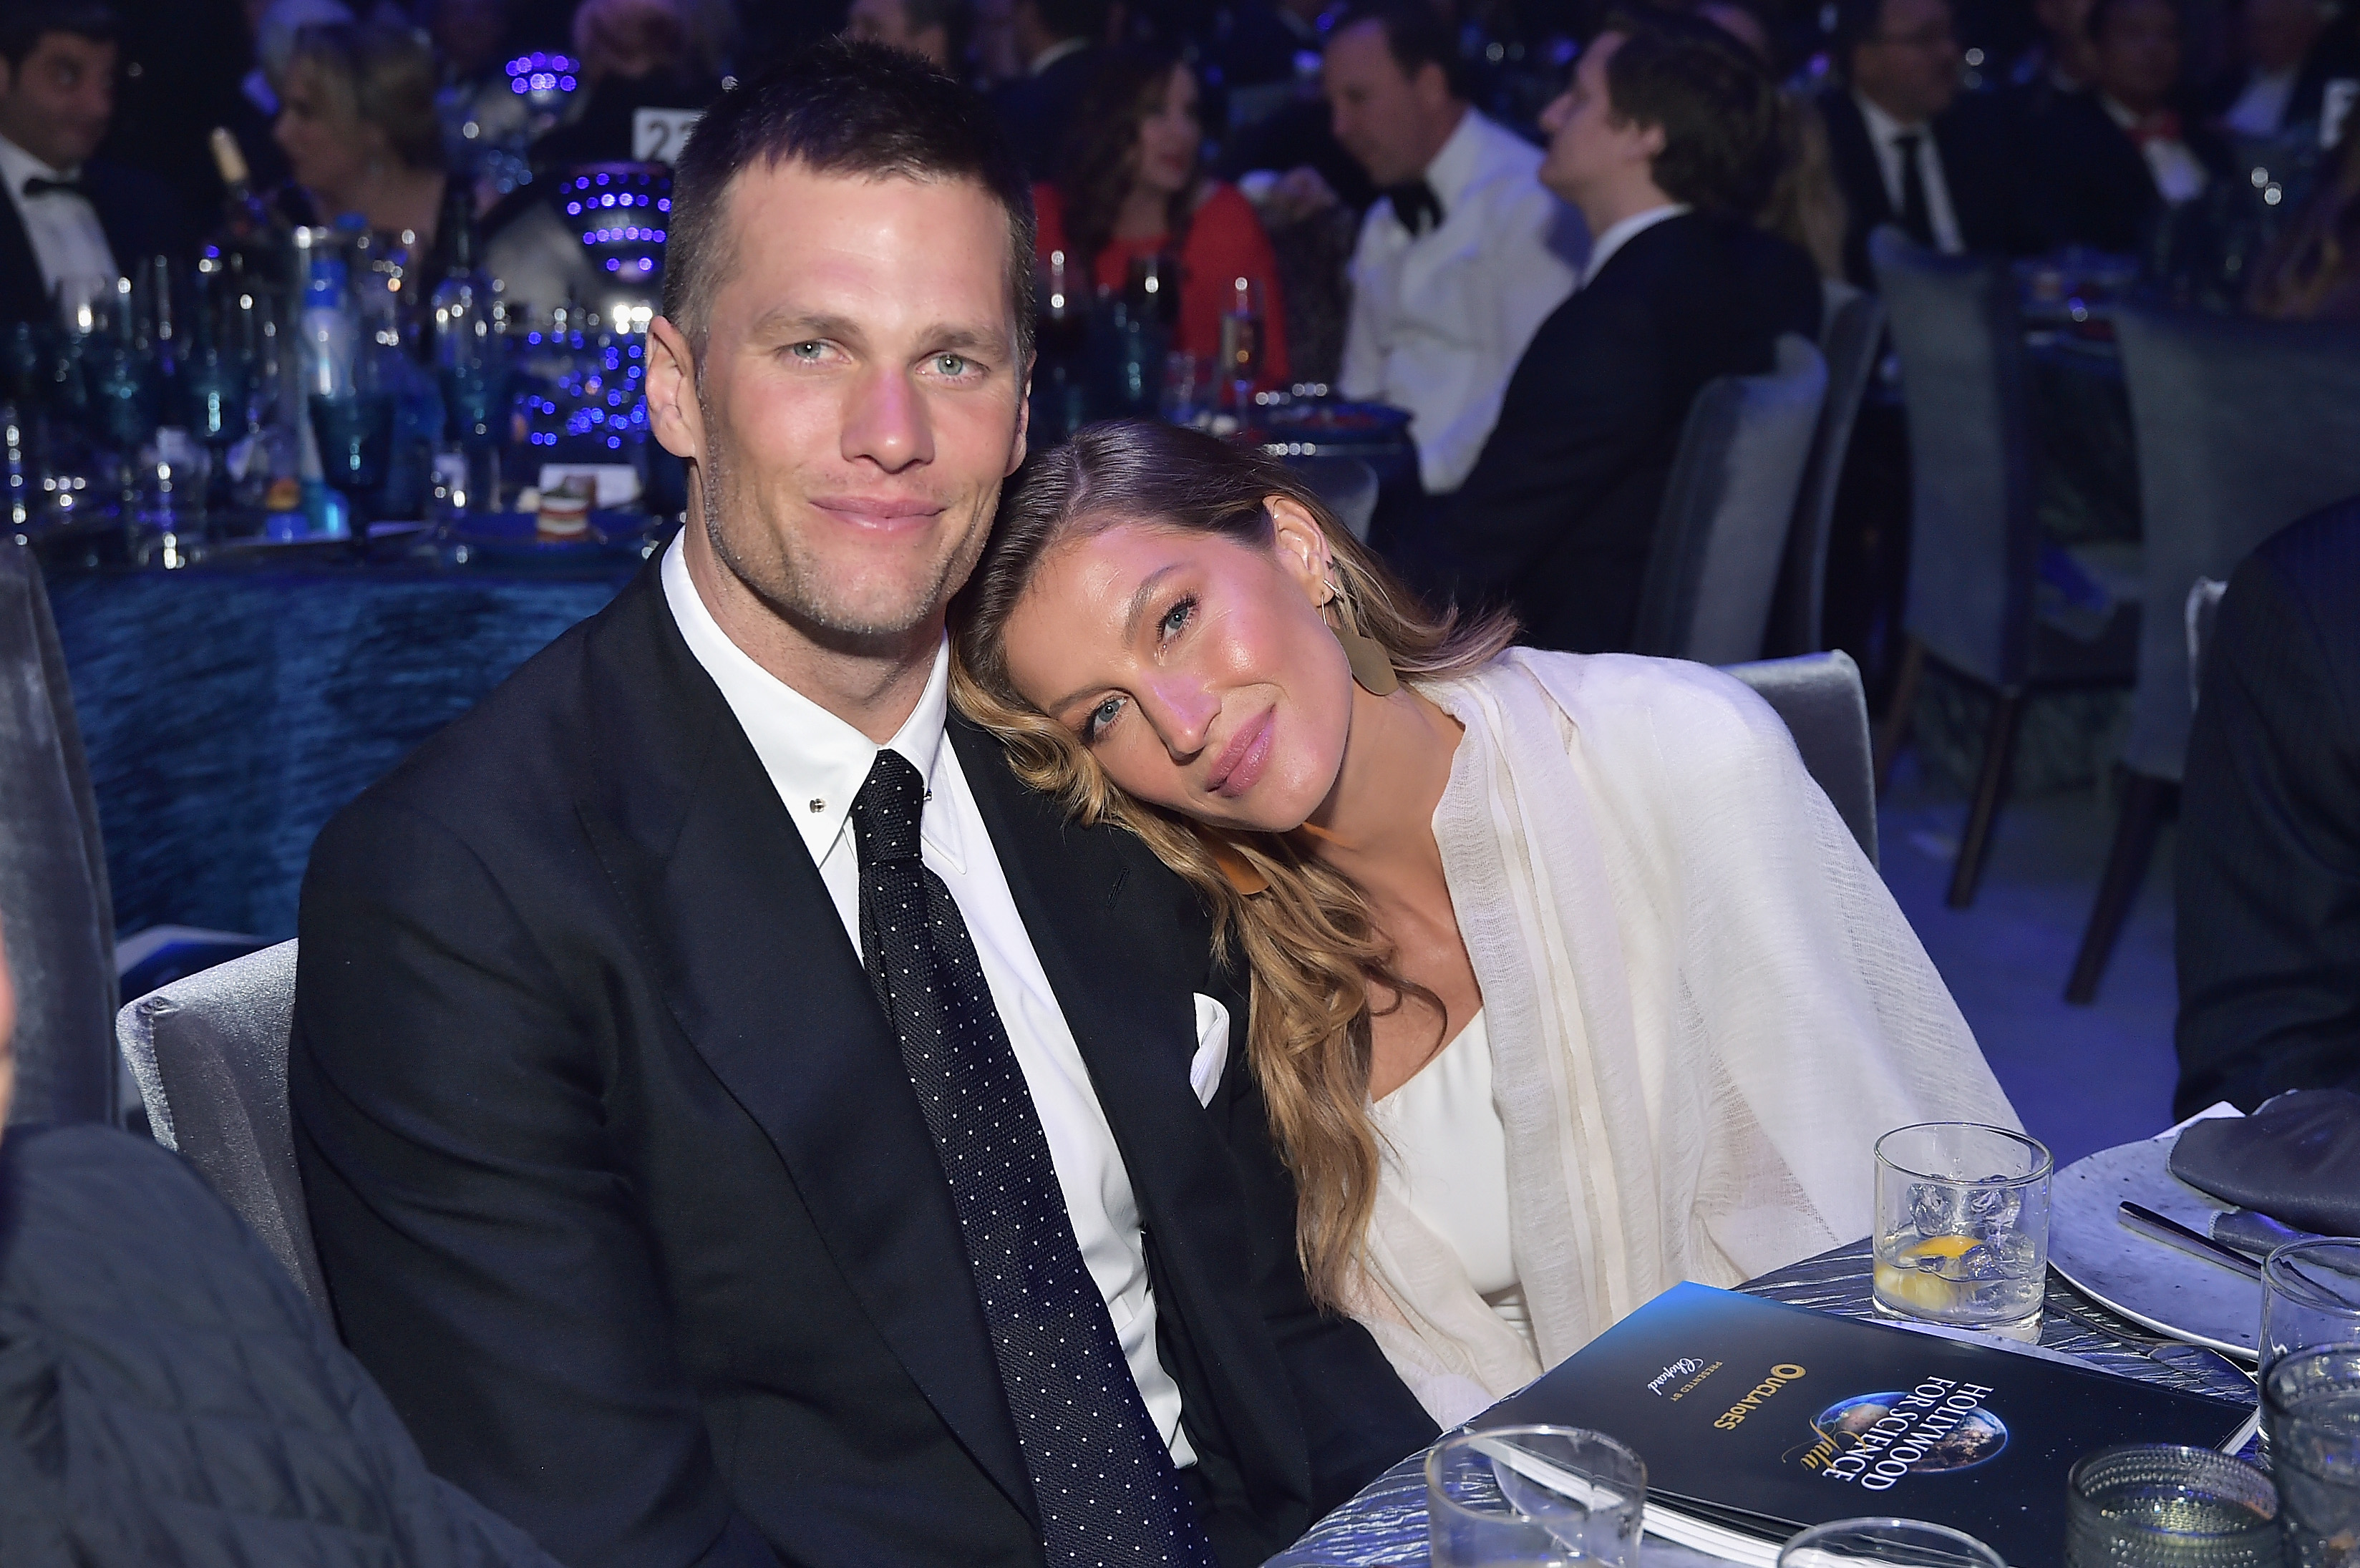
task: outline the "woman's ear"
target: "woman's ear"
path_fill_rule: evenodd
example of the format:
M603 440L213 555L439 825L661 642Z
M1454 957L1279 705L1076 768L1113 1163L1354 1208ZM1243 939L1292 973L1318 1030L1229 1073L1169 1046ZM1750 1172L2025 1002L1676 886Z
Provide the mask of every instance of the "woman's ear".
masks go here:
M1330 588L1333 555L1322 528L1307 508L1289 496L1274 495L1265 498L1264 506L1273 522L1274 549L1283 568L1303 586L1312 604L1324 604L1333 596Z

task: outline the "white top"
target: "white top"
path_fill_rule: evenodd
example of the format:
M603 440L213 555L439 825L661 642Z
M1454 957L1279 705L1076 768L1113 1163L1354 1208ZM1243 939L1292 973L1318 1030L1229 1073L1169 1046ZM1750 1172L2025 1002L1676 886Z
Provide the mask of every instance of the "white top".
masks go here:
M1181 1392L1156 1356L1154 1304L1144 1256L1138 1204L1124 1163L1076 1046L1027 933L953 746L944 744L948 661L945 643L918 705L888 745L915 766L930 789L921 822L923 864L946 884L972 936L988 985L1042 1122L1075 1235L1152 1418L1178 1465L1196 1458L1181 1424ZM667 604L692 653L713 679L748 736L812 855L856 952L859 943L858 858L848 811L880 746L766 671L731 641L702 602L685 565L681 537L674 537L660 570Z
M1689 203L1668 203L1627 216L1612 224L1594 240L1582 277L1581 287L1585 288L1593 282L1614 255L1634 237L1657 224L1694 210Z
M81 171L54 169L5 137L0 137L0 177L22 223L48 291L54 292L61 278L87 278L111 281L121 274L95 210L84 197L66 192L47 191L37 197L27 197L24 188L29 179L64 180L75 177Z
M1471 470L1498 417L1508 378L1541 322L1573 290L1588 245L1579 214L1539 185L1540 151L1470 108L1424 173L1443 212L1440 223L1415 238L1382 199L1365 218L1349 267L1353 300L1337 387L1346 398L1381 401L1409 410L1424 487L1435 495L1457 490Z
M1926 192L1929 221L1936 249L1944 254L1961 254L1966 248L1948 190L1939 152L1930 124L1906 125L1857 91L1853 95L1868 131L1890 207L1897 223L1904 210L1903 154L1897 140L1904 136L1917 136L1916 161Z
M2291 67L2276 73L2255 72L2223 120L2227 128L2255 138L2273 136L2281 127L2295 88L2299 68Z
M1502 1320L1530 1341L1529 1319L1511 1247L1506 1137L1492 1100L1492 1070L1488 1039L1480 1009L1448 1044L1407 1081L1375 1104L1372 1114L1387 1145L1379 1178L1426 1227L1454 1249L1473 1289Z
M2202 193L2210 180L2210 172L2183 140L2149 137L2137 144L2159 194L2169 205L2179 206ZM2100 102L2110 117L2128 134L2140 124L2140 116L2111 97L2101 93Z

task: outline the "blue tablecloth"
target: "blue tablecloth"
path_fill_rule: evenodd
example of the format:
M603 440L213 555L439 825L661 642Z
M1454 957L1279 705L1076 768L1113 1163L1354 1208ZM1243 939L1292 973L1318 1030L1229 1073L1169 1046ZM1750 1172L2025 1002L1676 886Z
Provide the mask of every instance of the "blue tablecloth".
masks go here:
M200 567L176 572L52 572L48 582L97 798L119 932L174 922L279 939L295 934L299 885L312 841L327 818L568 626L599 610L639 567L634 560L615 560L565 575L469 568L445 571L359 564Z

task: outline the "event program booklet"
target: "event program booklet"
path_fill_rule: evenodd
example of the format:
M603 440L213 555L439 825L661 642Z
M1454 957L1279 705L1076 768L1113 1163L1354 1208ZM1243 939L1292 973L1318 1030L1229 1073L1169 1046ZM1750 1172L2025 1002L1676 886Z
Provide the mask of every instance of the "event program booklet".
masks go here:
M2153 1442L2234 1449L2253 1428L2254 1407L2121 1377L2045 1355L2018 1354L1688 1283L1664 1293L1475 1423L1478 1429L1537 1422L1587 1428L1614 1436L1639 1454L1647 1467L1646 1530L1667 1540L1741 1563L1774 1565L1779 1543L1807 1525L1862 1516L1898 1516L1948 1524L1985 1542L2019 1568L2042 1568L2063 1558L2069 1469L2083 1454L2116 1443Z

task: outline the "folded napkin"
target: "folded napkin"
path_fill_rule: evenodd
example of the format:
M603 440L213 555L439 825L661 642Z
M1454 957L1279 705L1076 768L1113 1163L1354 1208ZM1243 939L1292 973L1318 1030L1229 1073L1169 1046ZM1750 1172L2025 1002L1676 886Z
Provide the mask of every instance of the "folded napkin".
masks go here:
M2214 1214L2210 1228L2211 1238L2259 1259L2278 1247L2319 1238L2317 1234L2288 1226L2257 1211L2239 1208Z
M2290 1091L2267 1101L2250 1116L2211 1118L2190 1125L2179 1137L2169 1160L2172 1175L2219 1199L2259 1212L2291 1226L2332 1236L2360 1236L2360 1094L2340 1089Z

